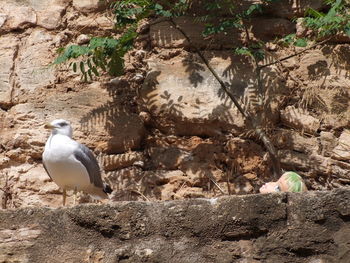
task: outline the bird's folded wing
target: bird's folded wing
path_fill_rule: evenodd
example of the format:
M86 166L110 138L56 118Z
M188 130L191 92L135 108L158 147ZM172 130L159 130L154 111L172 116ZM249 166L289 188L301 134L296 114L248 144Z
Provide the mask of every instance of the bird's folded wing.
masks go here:
M77 149L73 151L74 156L77 160L81 162L86 169L89 175L90 181L94 186L101 188L103 188L103 182L102 182L100 169L97 161L90 149L86 147L86 146L79 143Z
M43 166L46 172L47 173L51 180L53 180L49 173L44 161L43 162Z

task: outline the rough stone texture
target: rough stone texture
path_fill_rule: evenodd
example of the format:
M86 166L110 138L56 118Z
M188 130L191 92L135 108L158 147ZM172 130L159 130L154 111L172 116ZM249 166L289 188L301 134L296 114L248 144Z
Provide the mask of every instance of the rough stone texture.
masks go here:
M349 161L350 159L350 130L344 130L339 138L338 144L333 150L333 157L336 159L340 160Z
M76 30L77 28L81 28L80 32L87 33L92 31L90 30L96 30L96 34L99 34L98 30L102 30L107 31L112 30L114 26L114 22L108 17L104 15L98 16L99 17L93 16L87 16L81 15L75 20L71 21L70 25L69 23L69 28L73 30Z
M322 49L309 51L299 58L299 67L292 74L293 78L298 78L304 86L304 93L302 97L302 102L309 111L314 113L314 117L322 120L322 126L326 129L330 127L341 129L349 125L350 108L349 75L348 73L350 68L348 62L350 58L350 49L349 45L339 45L334 47L325 45Z
M305 15L305 11L310 7L316 10L322 10L325 6L324 2L317 0L305 0L301 1L297 0L283 0L275 2L264 1L258 0L243 0L245 1L237 0L232 0L230 1L224 1L221 9L217 11L217 14L225 16L231 15L231 10L227 4L233 3L235 9L239 12L246 10L250 6L254 4L264 4L264 9L267 15L275 17L278 17L290 19L297 17L301 17ZM194 0L189 11L193 14L198 15L205 15L205 9L202 0Z
M211 37L211 41L205 41L205 37L201 34L205 28L205 24L200 22L192 17L180 17L173 20L180 26L190 38L192 43L199 49L222 49L233 48L241 45L245 42L244 35L238 29L232 29L229 34L219 34L216 36ZM273 40L274 38L283 36L295 32L295 24L286 19L276 18L271 18L267 19L263 18L258 19L252 19L250 23L252 37L260 38L266 40ZM189 44L184 35L175 28L172 24L167 21L163 21L150 26L150 37L152 46L164 48L180 48L184 47L188 48Z
M6 0L5 4L0 7L0 12L4 20L3 24L0 28L0 32L3 31L9 31L17 29L24 29L35 25L37 20L37 16L32 7L27 6L23 6L19 3L15 1L11 1L7 2Z
M13 262L20 260L31 262L169 262L224 262L301 263L321 262L334 263L347 263L350 255L349 235L350 231L349 217L350 213L350 190L340 189L332 192L311 192L303 194L275 194L228 197L216 199L206 199L164 202L124 202L105 205L84 205L65 209L29 208L0 212L0 253L2 262Z
M193 44L202 49L207 48L217 49L222 48L228 48L237 45L243 41L241 34L238 30L232 31L230 35L219 34L221 35L215 38L209 42L204 40L201 32L205 29L204 24L196 22L194 18L190 17L182 17L180 18L175 18L175 22L189 35ZM156 47L167 48L177 48L188 47L189 44L183 35L171 24L167 21L156 23L150 27L150 34L151 42L152 46Z
M222 90L220 85L198 57L188 54L169 59L162 59L168 52L148 61L148 66L150 70L142 87L141 96L147 109L157 117L157 122L161 123L159 126L164 132L186 135L213 136L227 130L240 131L246 125L245 120ZM222 52L209 52L205 55L219 75L230 84L232 93L244 103L246 108L252 108L250 98L257 99L254 86L256 79L251 64L246 60L236 56L232 56L228 53ZM270 118L274 120L274 115L279 107L279 96L285 91L285 87L278 75L276 69L272 67L262 73L265 79L265 85L273 87L266 96L271 96L269 113L271 113ZM168 125L161 122L164 117L174 120L176 124ZM196 126L188 125L195 122Z
M0 58L0 107L5 107L5 108L11 104L11 93L13 89L13 83L10 83L14 80L10 77L12 77L14 65L14 61L18 48L18 39L15 37L10 35L8 36L4 36L0 37L0 51L1 49ZM8 44L11 43L11 45Z
M305 16L304 15L308 8L312 8L316 10L320 10L325 7L325 3L321 1L315 0L297 1L299 0L284 0L274 3L270 3L267 8L266 12L271 15L272 13L274 16L281 17L291 19L297 17Z
M119 169L131 166L137 162L142 161L144 158L143 154L138 152L130 152L126 153L117 155L107 155L103 157L103 165L105 170L108 171Z
M118 36L113 30L114 22L98 0L52 0L49 5L43 0L2 0L0 6L0 188L1 208L21 208L17 210L0 210L0 262L143 262L348 263L350 257L349 190L337 190L330 192L310 192L305 194L257 195L221 197L230 194L256 193L261 185L271 179L271 160L260 141L251 134L242 117L220 89L217 83L182 35L167 22L143 21L133 50L126 55L126 76L110 80L104 76L98 81L82 83L79 75L63 67L48 67L55 57L56 48L75 43L85 44L91 36ZM332 42L263 70L265 102L268 107L263 124L278 151L283 169L295 171L303 175L309 190L333 189L350 185L349 132L350 128L349 45ZM42 124L56 118L67 118L73 123L74 138L92 148L100 162L104 179L114 190L106 204L54 209L33 207L61 207L61 191L47 176L41 163L41 156L48 134ZM192 39L196 46L203 50L210 63L251 113L259 117L261 97L257 96L256 79L250 61L234 56L228 50L244 43L244 34L235 31L205 40L200 33L204 26L187 16L174 19ZM324 4L322 0L283 1L266 8L269 13L251 19L251 36L269 41L266 49L270 52L262 64L289 55L300 49L284 48L272 42L276 37L295 32L302 36L306 32L290 18L302 16L307 6L320 10ZM194 1L192 9L199 16L202 11L202 1ZM235 1L238 10L259 1ZM212 197L208 199L162 202L156 201ZM91 202L87 196L79 194L78 203ZM228 9L223 8L217 15L227 15ZM68 205L72 204L73 198L69 192ZM131 200L152 202L114 202Z
M88 13L89 12L96 11L102 6L103 2L104 1L98 0L73 0L73 6L78 10L82 12Z
M48 65L52 63L53 55L53 51L51 50L53 43L53 35L41 29L37 29L30 34L25 43L26 49L19 51L16 70L18 76L17 81L18 89L15 89L14 96L17 103L25 101L27 97L23 97L30 93L34 93L40 87L44 87L53 84L55 79L54 69Z
M312 134L315 134L320 126L320 121L312 116L306 111L302 109L298 108L296 108L293 106L288 106L288 107L281 111L281 119L282 123L289 127L298 129L298 130Z
M45 205L56 207L61 204L60 190L50 181L41 164L41 155L48 133L43 128L43 124L56 118L65 118L71 120L74 130L74 138L91 148L101 162L103 176L115 191L111 195L111 200L164 200L255 193L264 182L271 180L271 160L259 139L252 136L250 128L245 126L245 121L226 97L215 80L181 34L167 22L144 20L137 30L139 35L135 42L135 49L126 54L126 75L112 80L104 76L98 81L82 84L80 75L68 70L66 66L52 67L48 66L56 56L56 49L70 44L86 44L91 36L119 36L113 31L114 23L110 12L103 12L103 4L96 0L52 0L49 5L43 0L2 0L0 8L0 182L2 207L40 206ZM265 97L257 96L256 81L251 61L232 55L231 49L244 44L245 35L234 31L226 35L205 39L201 33L204 25L190 17L180 17L175 20L203 52L213 67L230 87L232 92L253 115L260 116L262 98L268 107L261 121L279 152L284 170L292 169L303 175L309 189L330 189L350 184L347 130L350 129L350 106L349 75L350 47L344 44L323 45L263 70ZM307 5L320 11L323 1L282 1L277 8L267 7L268 13L251 19L251 37L270 41L267 45L268 55L262 64L291 54L300 49L284 48L272 42L276 37L291 33L305 34L291 17L302 16ZM234 1L238 11L259 0ZM286 122L284 117L293 109L303 109L298 116L292 115L292 123ZM200 16L204 5L194 0L192 10ZM223 8L217 15L228 15L229 8ZM78 202L90 201L84 196L80 196ZM101 256L97 253L90 256L96 260Z
M65 11L70 1L68 0L54 0L50 1L50 8L47 8L47 1L43 0L29 0L31 6L32 6L36 13L37 17L37 25L49 30L55 29L61 26L62 22L62 18Z

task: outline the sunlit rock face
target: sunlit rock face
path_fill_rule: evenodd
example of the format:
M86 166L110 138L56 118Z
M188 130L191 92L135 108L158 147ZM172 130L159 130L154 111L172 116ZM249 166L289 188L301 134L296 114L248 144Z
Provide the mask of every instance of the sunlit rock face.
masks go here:
M60 205L60 190L49 178L42 167L41 156L48 133L43 127L45 123L60 118L68 119L73 125L75 139L89 146L98 157L105 180L115 189L110 200L163 200L205 197L217 197L222 195L256 193L265 182L271 181L271 160L259 139L253 136L251 128L222 89L217 81L183 35L167 21L143 21L133 50L125 56L125 77L113 78L106 76L86 83L81 81L81 76L69 69L67 65L52 66L58 48L71 44L85 45L94 36L119 36L113 32L114 22L105 2L96 0L52 0L49 5L45 0L2 0L0 6L0 189L2 207L43 206L55 207ZM300 55L263 69L264 97L258 94L254 65L250 60L233 54L232 48L243 45L246 40L244 33L236 30L207 39L201 33L205 26L189 15L173 20L186 32L246 111L263 120L269 136L278 150L283 169L297 172L302 175L309 190L325 190L350 184L349 142L350 117L349 73L350 49L346 38L339 44L326 45L319 49L312 49ZM250 36L268 41L268 53L262 64L292 54L294 50L280 47L273 42L275 38L291 33L303 34L302 25L289 18L303 16L307 6L322 11L323 1L286 1L266 7L267 14L251 19L249 28ZM190 12L200 15L202 11L201 1L194 1ZM235 1L238 10L261 1ZM265 101L264 116L260 115L262 101ZM89 202L85 196L80 196L77 202ZM227 9L217 15L227 15ZM69 195L68 204L73 200Z
M73 207L56 209L32 207L10 210L0 210L0 260L4 262L52 262L52 253L62 262L103 262L107 263L118 262L211 262L230 263L233 259L239 262L295 262L299 263L310 262L347 262L350 249L348 236L350 232L348 221L350 213L349 199L350 191L345 189L302 193L281 193L193 199L182 201L152 202L118 202L108 205L81 205Z

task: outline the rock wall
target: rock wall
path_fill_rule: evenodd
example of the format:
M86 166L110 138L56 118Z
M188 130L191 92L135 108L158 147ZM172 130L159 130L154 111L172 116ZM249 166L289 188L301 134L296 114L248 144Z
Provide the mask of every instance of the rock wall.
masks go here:
M70 208L51 209L47 208L25 208L0 211L0 262L77 262L101 263L124 262L167 262L172 263L201 262L224 263L228 262L249 263L348 263L350 256L350 190L337 190L326 192L311 192L304 194L278 194L237 196L206 199L196 199L181 201L153 202L120 202L108 205L81 205Z
M199 197L213 197L230 194L256 193L263 182L271 179L270 160L260 141L250 136L245 121L222 91L219 85L196 54L192 52L184 36L166 21L146 21L138 30L139 34L134 50L127 55L126 76L112 80L106 76L88 83L81 82L80 77L65 66L54 67L50 65L56 55L57 48L74 43L83 44L93 35L117 36L113 29L113 21L105 6L96 0L54 0L49 3L39 0L2 0L0 7L0 182L2 207L45 206L57 207L61 204L60 191L45 173L41 163L41 154L48 134L43 128L44 123L60 117L70 120L74 128L74 138L88 145L98 156L104 171L105 180L113 186L112 200L166 200ZM346 186L350 183L350 84L349 70L350 52L349 39L345 38L330 43L264 69L263 74L267 100L266 121L268 132L279 151L283 168L297 171L304 176L308 187L313 190L323 190ZM176 21L204 53L210 63L224 80L230 84L233 93L243 102L246 109L255 110L251 100L254 96L256 81L250 61L233 55L229 49L242 43L243 37L238 31L206 41L200 33L204 26L196 23L192 17L179 17ZM294 32L300 35L304 34L303 28L291 18L302 16L308 5L319 10L325 7L320 1L281 1L279 8L267 7L267 16L253 18L251 22L253 36L267 40L269 51L265 62L291 54L299 48L281 48L273 42L275 37ZM239 1L239 5L248 4L252 1ZM80 203L87 199L81 195ZM195 4L192 10L199 12Z

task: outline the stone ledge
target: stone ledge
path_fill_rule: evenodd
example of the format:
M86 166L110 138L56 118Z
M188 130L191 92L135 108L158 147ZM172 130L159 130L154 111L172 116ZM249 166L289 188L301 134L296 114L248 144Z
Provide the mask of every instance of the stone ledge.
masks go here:
M211 199L194 199L182 201L154 202L122 202L105 205L80 205L75 207L54 209L46 208L26 208L15 210L0 210L0 262L13 262L17 260L29 262L280 262L347 262L350 254L350 189L338 189L333 191L317 192L310 192L303 194L278 194L234 196Z

